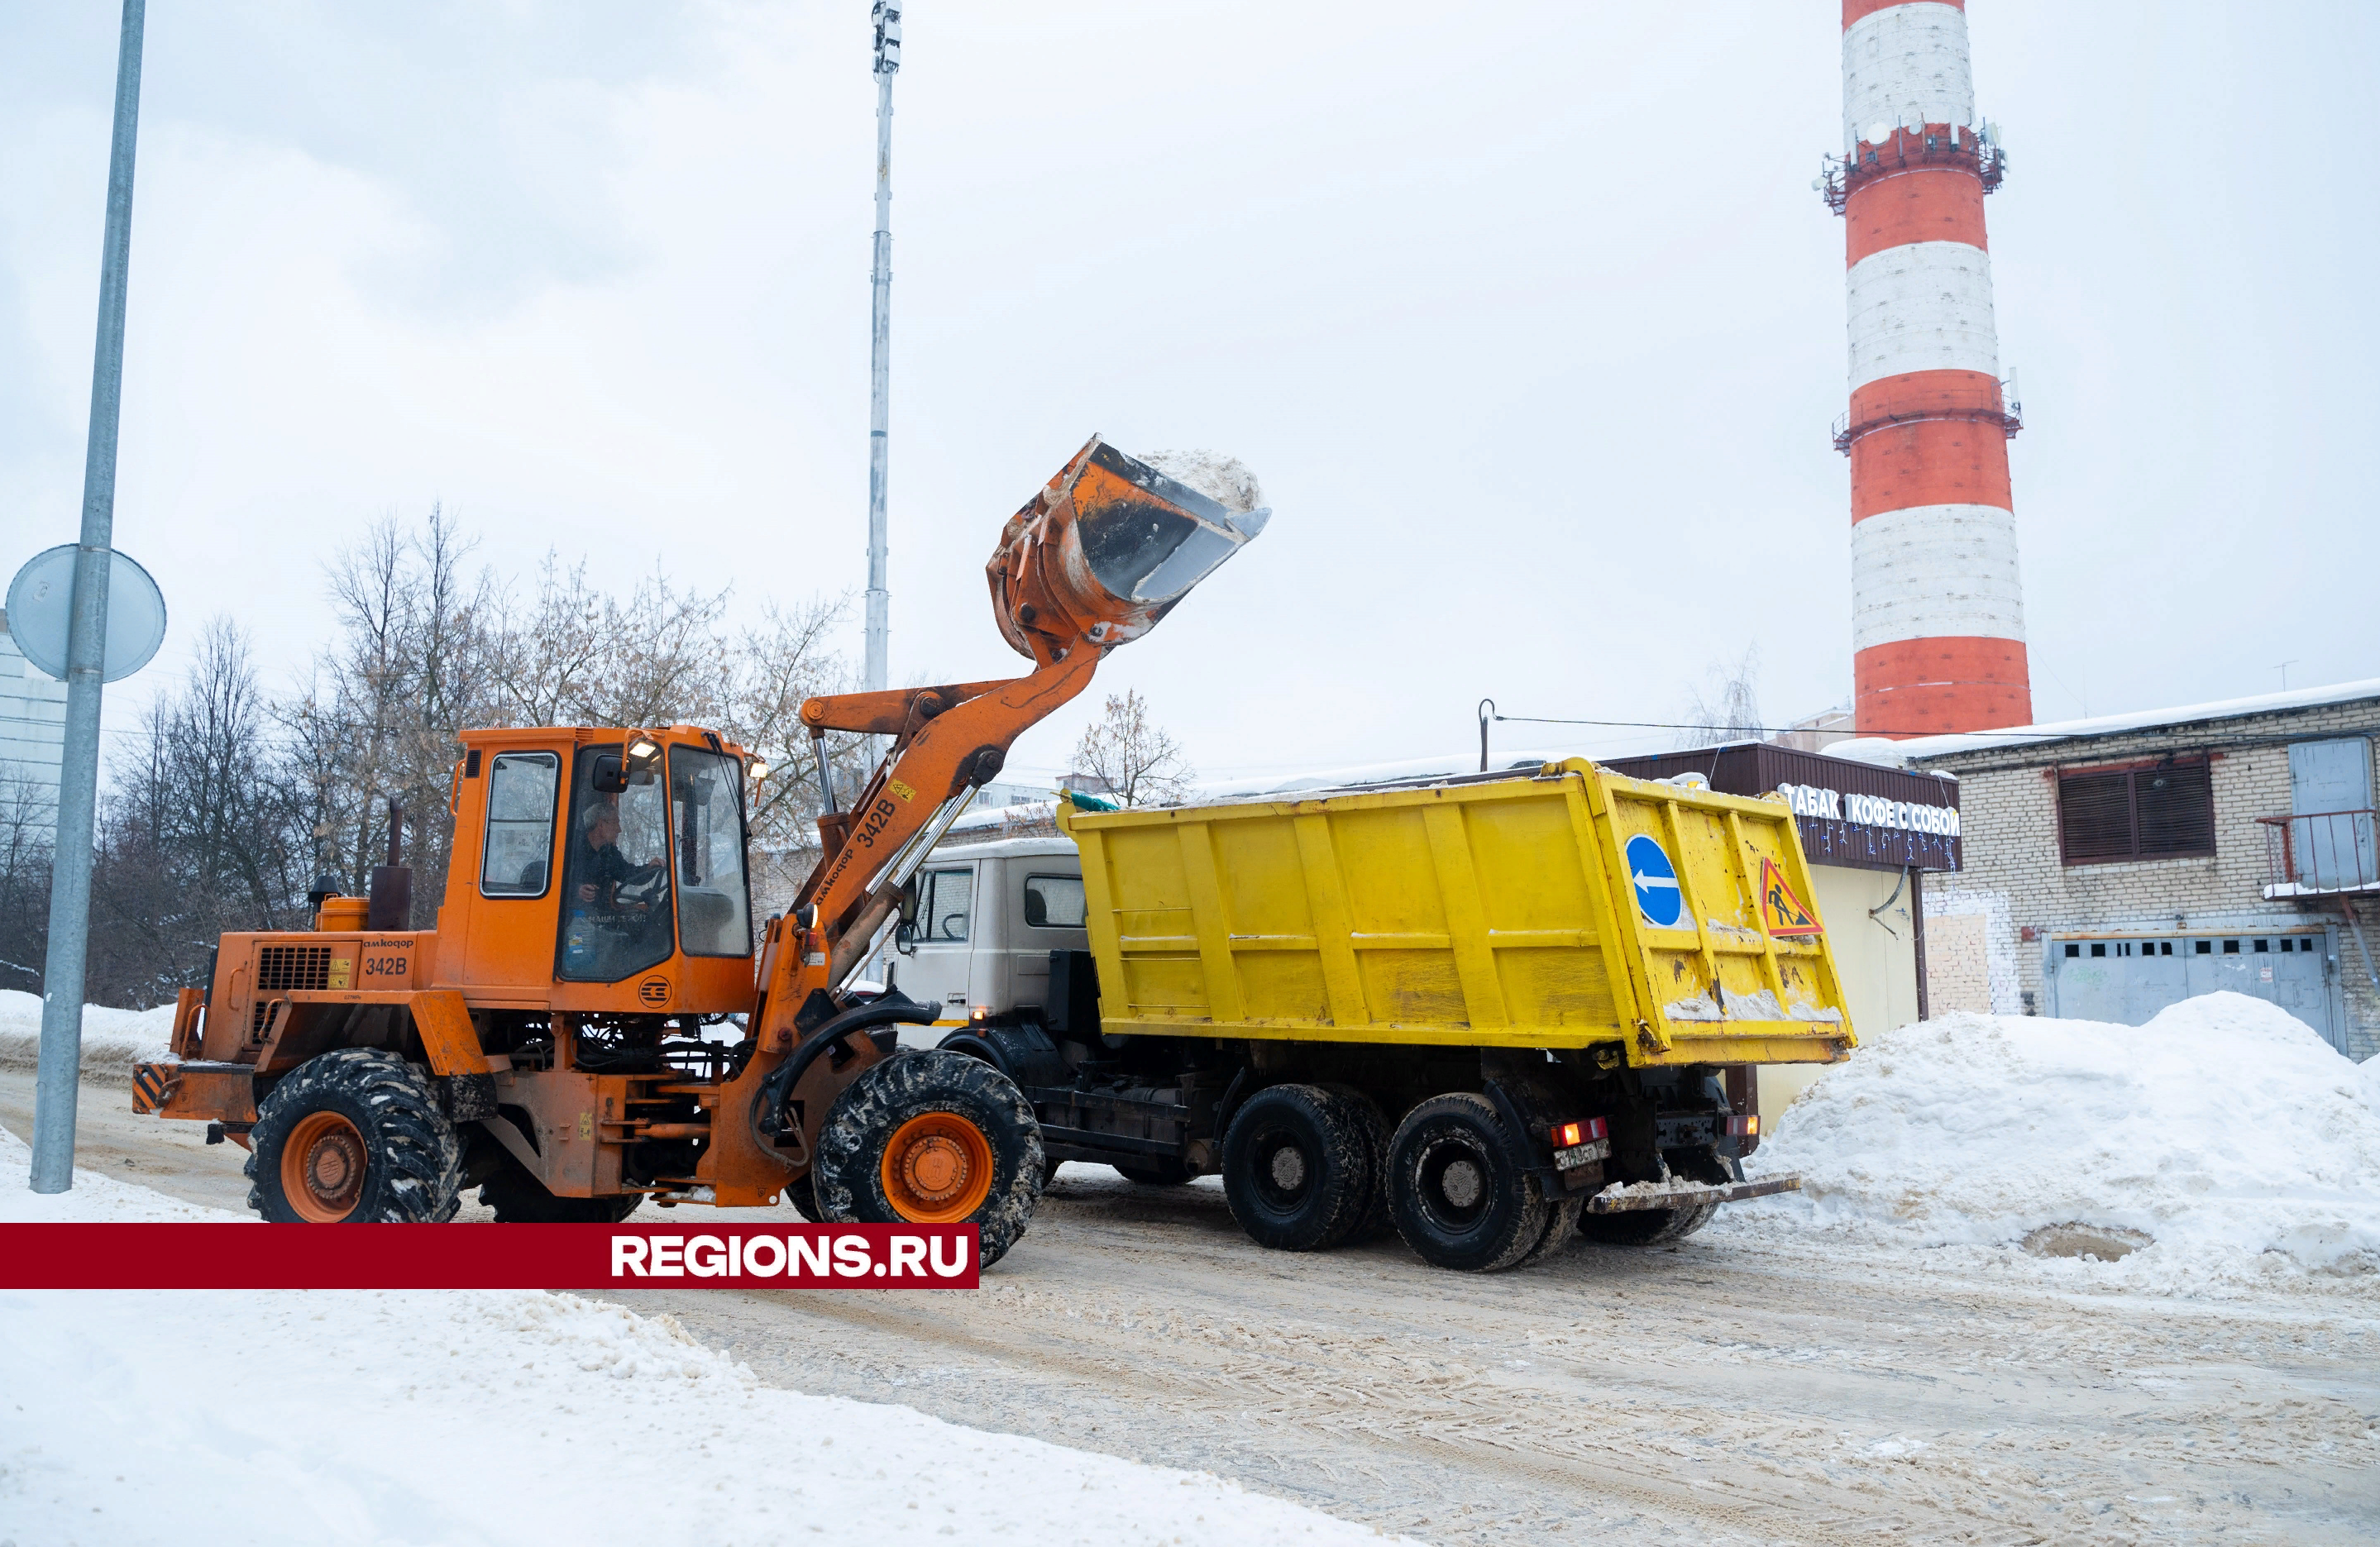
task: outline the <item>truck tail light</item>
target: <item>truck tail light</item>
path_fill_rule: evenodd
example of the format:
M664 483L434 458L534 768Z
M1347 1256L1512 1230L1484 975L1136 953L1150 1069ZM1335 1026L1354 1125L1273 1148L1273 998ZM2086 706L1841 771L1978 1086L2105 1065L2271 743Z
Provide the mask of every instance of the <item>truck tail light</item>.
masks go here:
M1605 1119L1598 1118L1555 1125L1551 1131L1553 1147L1562 1149L1603 1139L1608 1136L1608 1125Z
M1760 1130L1760 1120L1757 1114L1731 1117L1728 1120L1728 1130L1730 1135L1738 1137L1757 1136Z

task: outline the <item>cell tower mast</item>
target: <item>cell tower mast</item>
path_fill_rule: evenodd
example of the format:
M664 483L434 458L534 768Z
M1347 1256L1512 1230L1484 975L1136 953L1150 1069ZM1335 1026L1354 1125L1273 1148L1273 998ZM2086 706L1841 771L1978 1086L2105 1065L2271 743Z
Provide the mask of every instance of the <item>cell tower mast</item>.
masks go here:
M878 89L878 140L872 272L868 542L868 578L865 599L865 687L881 691L889 685L889 628L887 475L889 409L889 332L892 88L900 62L902 0L874 0L874 77Z

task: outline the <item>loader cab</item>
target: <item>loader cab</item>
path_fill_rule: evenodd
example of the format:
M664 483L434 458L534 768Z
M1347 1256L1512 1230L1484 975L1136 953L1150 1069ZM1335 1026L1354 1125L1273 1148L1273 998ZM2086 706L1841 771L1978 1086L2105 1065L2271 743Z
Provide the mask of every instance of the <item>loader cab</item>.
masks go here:
M469 990L477 1000L590 1012L726 1013L749 1008L753 936L747 866L743 750L695 726L674 726L664 731L635 732L576 728L468 732L456 775L455 848L440 924L440 978Z
M1046 1003L1051 950L1088 950L1080 857L1073 842L1065 838L1040 838L939 848L912 880L892 965L892 987L939 1010L933 1026L904 1026L900 1037L906 1045L935 1046L953 1030L978 1021L1002 1021L1039 1011Z

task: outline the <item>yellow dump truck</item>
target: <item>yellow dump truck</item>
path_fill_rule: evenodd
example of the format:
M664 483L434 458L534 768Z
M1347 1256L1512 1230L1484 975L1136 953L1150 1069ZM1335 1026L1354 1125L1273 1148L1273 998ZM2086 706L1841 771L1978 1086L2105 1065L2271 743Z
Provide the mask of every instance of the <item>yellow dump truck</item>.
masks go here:
M1752 1067L1845 1058L1855 1043L1788 805L1630 779L1576 759L1526 770L1170 808L1116 811L1071 796L1058 808L1062 838L942 849L912 882L898 931L898 988L943 1009L934 1040L1000 1066L1033 1103L1050 1158L1100 1161L1151 1185L1219 1171L1234 1217L1262 1245L1314 1251L1392 1227L1423 1258L1448 1268L1493 1271L1541 1260L1577 1238L1645 1246L1699 1229L1721 1203L1793 1187L1790 1178L1746 1182L1740 1159L1758 1139Z

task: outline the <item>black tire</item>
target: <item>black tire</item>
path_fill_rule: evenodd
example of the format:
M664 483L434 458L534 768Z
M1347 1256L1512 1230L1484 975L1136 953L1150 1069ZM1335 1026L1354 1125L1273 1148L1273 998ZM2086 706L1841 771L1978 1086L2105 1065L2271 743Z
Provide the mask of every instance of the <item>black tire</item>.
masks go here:
M1267 1087L1244 1102L1224 1136L1220 1168L1229 1212L1248 1236L1265 1248L1298 1251L1328 1250L1342 1243L1361 1225L1371 1187L1371 1154L1359 1112L1340 1096L1314 1085L1286 1084Z
M817 1202L828 1220L838 1223L915 1223L924 1216L903 1211L887 1192L883 1173L886 1152L897 1134L917 1120L944 1114L972 1128L986 1147L990 1169L981 1202L953 1221L979 1226L981 1267L996 1263L1026 1231L1044 1185L1046 1156L1033 1110L1014 1084L991 1065L955 1052L914 1051L872 1066L835 1099L822 1128L813 1169ZM965 1186L969 1192L978 1178L970 1164Z
M1496 1107L1483 1095L1457 1092L1426 1100L1405 1117L1391 1140L1390 1206L1400 1236L1427 1262L1457 1271L1489 1272L1513 1267L1544 1239L1551 1209L1538 1178L1515 1165Z
M644 1196L637 1193L589 1198L555 1196L510 1153L479 1188L479 1202L492 1210L497 1223L554 1224L559 1223L616 1224L627 1218L641 1203Z
M244 1170L252 1184L248 1205L267 1221L286 1223L448 1222L459 1208L463 1147L453 1126L439 1110L426 1080L394 1054L375 1049L343 1048L318 1055L279 1081L260 1106ZM295 1201L285 1188L294 1179L301 1190ZM293 1135L306 1153L292 1151Z
M1135 1165L1114 1164L1113 1168L1127 1180L1145 1186L1180 1186L1189 1181L1196 1174L1185 1161L1171 1157L1150 1157Z
M828 1219L817 1201L815 1187L816 1171L814 1167L783 1190L783 1199L805 1222L815 1224L829 1223Z
M1355 1115L1368 1148L1371 1159L1372 1179L1363 1217L1347 1239L1353 1243L1380 1239L1395 1232L1388 1197L1389 1156L1393 1127L1378 1103L1353 1086L1328 1084L1321 1087L1349 1104Z
M1718 1203L1704 1203L1678 1209L1627 1211L1604 1215L1585 1214L1580 1220L1580 1232L1586 1239L1604 1245L1650 1247L1682 1239L1703 1228L1716 1215ZM1679 1165L1675 1174L1688 1180L1723 1186L1735 1178L1726 1161L1712 1154L1684 1155L1672 1153Z
M1574 1194L1551 1203L1548 1212L1548 1222L1538 1242L1514 1266L1521 1268L1533 1267L1560 1255L1578 1243L1580 1237L1579 1223L1583 1215L1584 1197Z

